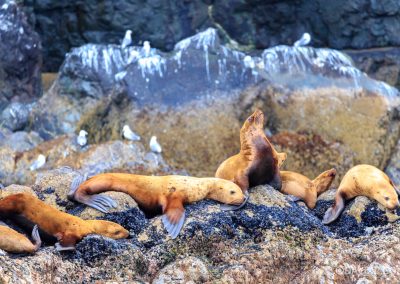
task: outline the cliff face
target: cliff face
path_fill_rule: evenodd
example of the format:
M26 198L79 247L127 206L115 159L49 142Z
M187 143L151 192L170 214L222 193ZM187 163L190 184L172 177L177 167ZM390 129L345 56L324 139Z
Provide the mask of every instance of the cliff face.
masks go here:
M42 38L44 49L44 71L57 71L63 60L65 54L73 47L80 46L86 43L119 43L127 29L133 30L132 38L135 45L146 39L157 48L169 51L180 40L208 27L217 28L225 41L233 41L247 49L262 49L280 44L292 44L305 32L309 32L313 39L312 46L340 49L362 49L391 46L398 46L400 42L400 3L396 1L352 1L340 0L336 1L320 0L315 1L301 0L271 1L229 0L213 0L173 1L164 0L146 1L139 0L119 1L104 0L100 1L42 1L23 0L23 4L33 26Z

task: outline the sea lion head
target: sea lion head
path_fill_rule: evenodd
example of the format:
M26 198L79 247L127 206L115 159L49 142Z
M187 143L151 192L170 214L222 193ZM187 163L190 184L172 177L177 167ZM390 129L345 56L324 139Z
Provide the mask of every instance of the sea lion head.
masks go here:
M399 207L399 203L398 196L395 190L390 188L391 189L384 189L378 190L377 194L374 195L374 199L376 200L390 210L393 210Z
M242 191L240 187L234 183L230 181L216 178L216 182L210 186L209 191L207 197L225 204L238 205L242 204L245 200L245 196Z
M313 185L317 188L316 189L318 195L328 190L336 176L337 172L335 168L332 168L332 169L325 171L312 181Z
M278 168L282 168L281 167L285 161L287 157L287 154L284 152L279 152L281 153L277 153L278 164Z
M262 111L258 109L256 109L251 116L248 117L244 123L240 131L242 135L245 134L247 134L248 136L249 133L256 132L263 129L264 121L264 115Z
M94 232L92 233L98 234L114 239L120 239L129 237L129 231L128 231L124 228L118 224L113 222L102 220L88 220L88 222L92 224Z

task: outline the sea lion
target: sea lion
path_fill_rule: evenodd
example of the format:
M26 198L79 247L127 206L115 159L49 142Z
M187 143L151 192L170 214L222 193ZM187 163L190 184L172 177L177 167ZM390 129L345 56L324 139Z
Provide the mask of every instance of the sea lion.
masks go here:
M108 212L108 208L116 207L116 203L112 198L97 194L108 191L116 191L128 194L135 200L143 211L158 211L163 213L162 221L168 232L172 238L176 238L183 226L185 218L184 204L199 201L206 198L212 199L227 204L240 204L245 201L245 197L240 188L232 182L217 178L200 178L174 175L164 176L148 176L118 173L106 173L94 176L80 184L79 180L74 180L71 186L71 190L68 195L69 199L73 199L103 212Z
M0 201L0 214L12 218L13 215L20 215L32 222L37 224L39 228L48 234L57 237L56 250L69 250L74 249L76 243L89 234L100 234L115 239L126 238L129 236L129 232L119 225L112 222L100 220L84 220L72 215L60 211L29 194L25 193L17 193L19 194L9 195Z
M399 206L398 195L400 192L386 174L374 166L363 164L352 167L347 173L346 173L341 182L336 193L335 202L334 206L328 209L325 213L323 220L323 224L328 224L336 220L344 209L345 201L353 198L357 196L365 196L377 201L388 209L393 210Z
M4 223L0 222L0 249L4 250L11 253L34 253L39 249L41 245L41 241L37 226L35 226L32 232L32 238L35 242L33 244L25 235L21 234L5 225Z
M278 190L282 189L279 168L286 158L286 153L278 153L265 135L263 127L264 123L264 114L259 110L255 110L253 114L246 119L240 131L240 141L241 145L240 152L224 161L218 168L216 172L215 177L221 178L232 181L239 185L243 192L247 191L249 187L251 187L263 184L268 184Z
M282 187L281 192L290 195L294 196L293 201L301 200L305 202L308 208L312 209L316 206L317 197L322 193L328 190L334 179L336 175L336 169L331 169L322 173L316 178L312 180L301 174L295 172L289 171L280 171L282 182Z

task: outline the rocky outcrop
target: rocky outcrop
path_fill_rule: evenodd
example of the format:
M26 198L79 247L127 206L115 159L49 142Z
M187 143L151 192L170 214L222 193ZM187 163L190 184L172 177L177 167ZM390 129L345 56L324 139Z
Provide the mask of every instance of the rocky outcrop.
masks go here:
M127 124L147 142L155 134L164 148L163 155L167 162L176 168L184 169L193 175L212 176L220 163L239 149L239 130L246 117L257 107L263 110L267 118L267 126L276 136L274 140L281 150L290 152L285 167L290 170L301 171L312 177L329 168L338 167L340 177L351 166L360 163L368 163L384 169L399 138L398 91L382 82L373 80L355 67L348 56L335 50L304 47L279 46L265 50L260 56L250 56L221 44L217 31L209 29L204 32L179 42L171 53L163 53L146 43L141 47L130 47L123 49L115 45L86 45L68 54L55 83L49 91L33 108L31 118L31 129L39 133L42 138L49 139L61 134L77 132L81 129L89 129L89 140L97 143L119 138L122 125Z
M171 240L164 230L160 215L148 220L133 202L128 208L118 207L120 211L96 216L121 224L131 232L132 239L115 241L101 236L89 236L78 243L76 251L57 253L51 243L46 243L34 256L10 255L1 256L4 261L0 269L0 279L4 282L23 281L63 283L68 282L88 282L113 280L118 282L133 281L159 283L171 281L181 283L194 282L217 283L236 283L238 278L249 282L289 282L308 283L318 281L354 282L366 279L373 282L382 280L392 282L400 275L398 269L400 262L398 257L400 232L398 222L388 223L384 213L375 202L362 197L356 198L353 204L349 203L340 219L328 226L321 225L320 216L332 201L334 190L325 193L319 200L315 210L309 211L301 202L297 204L288 200L286 196L268 186L261 186L250 189L250 201L243 209L236 211L220 211L218 203L211 201L202 201L185 206L187 219L178 239ZM2 190L0 197L19 192L29 192L62 210L86 219L96 217L86 214L82 205L67 200L65 194L61 194L74 173L66 168L42 174L33 188L13 185ZM132 198L126 195L120 198L127 200Z
M40 39L38 35L27 22L25 15L14 1L10 0L0 1L0 96L0 112L12 101L32 101L41 95L41 83L40 70L42 62L41 47ZM21 128L19 124L15 129Z
M23 184L32 185L37 178L41 176L41 172L55 168L66 167L82 171L82 173L97 174L102 172L117 171L147 174L159 174L173 171L166 163L161 156L153 153L146 152L143 146L140 142L133 142L111 141L104 144L94 145L89 145L85 147L79 146L76 142L76 136L61 136L53 140L44 142L39 144L34 148L27 151L19 151L12 147L0 147L0 154L3 161L0 166L0 183L5 184L18 183ZM36 161L39 155L44 155L47 161L41 168L35 169L31 169L31 165Z
M119 43L128 29L133 30L132 37L135 45L146 40L161 50L171 50L178 41L208 27L218 28L225 41L248 48L262 49L281 44L293 44L305 31L312 35L312 46L327 46L337 49L360 49L390 46L398 46L400 42L397 30L400 7L396 1L360 1L352 3L343 0L334 2L318 1L309 2L305 0L299 1L279 1L257 2L233 0L204 1L200 0L181 3L177 1L158 1L146 3L135 1L112 2L108 0L99 5L97 1L72 2L67 4L54 1L24 1L25 9L37 32L42 36L46 71L57 71L63 60L65 54L73 47L80 46L86 43ZM168 30L163 29L168 25Z

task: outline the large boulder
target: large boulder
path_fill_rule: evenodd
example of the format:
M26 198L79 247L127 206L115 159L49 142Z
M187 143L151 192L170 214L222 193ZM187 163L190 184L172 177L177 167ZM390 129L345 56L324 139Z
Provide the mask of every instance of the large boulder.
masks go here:
M306 47L279 46L265 50L260 56L250 56L221 44L215 29L210 29L177 43L172 53L164 53L152 48L146 43L141 47L120 48L114 45L86 45L68 54L54 85L34 108L31 119L32 129L38 132L45 140L64 133L76 133L81 129L91 129L89 137L96 143L120 138L120 130L124 124L129 124L146 142L155 134L163 147L163 155L170 165L187 170L193 175L212 176L222 161L239 150L239 130L244 120L257 107L263 110L267 118L267 126L272 133L278 135L274 141L281 150L295 153L286 164L287 169L298 171L306 170L306 174L312 177L331 167L338 167L340 177L351 166L360 163L368 163L382 168L386 166L399 136L398 91L383 82L373 80L355 67L348 56L335 50ZM312 138L318 149L301 144L302 136ZM300 141L286 143L287 138Z
M40 72L42 62L41 47L39 36L28 23L25 15L15 1L10 0L0 1L0 20L1 24L0 33L0 112L12 101L32 101L41 95L41 79Z

